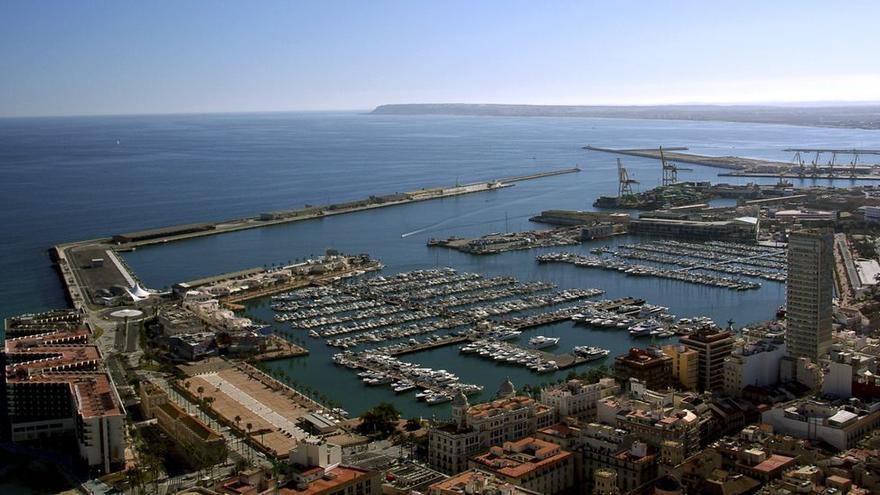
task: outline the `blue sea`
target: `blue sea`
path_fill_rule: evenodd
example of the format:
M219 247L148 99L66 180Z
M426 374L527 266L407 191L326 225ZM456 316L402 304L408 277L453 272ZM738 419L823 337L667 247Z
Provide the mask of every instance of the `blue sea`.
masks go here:
M401 242L399 234L425 228L424 235L476 234L495 230L530 228L527 216L549 208L589 209L596 195L615 193L614 156L581 150L585 144L625 147L686 146L696 153L790 159L782 150L791 146L878 147L880 134L874 131L731 123L637 120L362 115L357 113L269 113L265 114L187 115L0 119L0 221L5 233L0 252L0 317L66 305L64 296L46 251L53 244L144 228L249 215L264 211L345 200L427 186L474 181L580 164L584 172L520 184L504 191L371 212L328 221L247 232L147 250L130 257L142 278L157 286L218 271L285 260L335 247L371 252L393 267L409 268L446 262L449 255L423 249L424 236L414 235ZM656 161L627 158L624 162L644 190L659 183L659 167ZM696 166L681 178L717 180L715 170ZM505 265L501 260L486 259L478 263Z

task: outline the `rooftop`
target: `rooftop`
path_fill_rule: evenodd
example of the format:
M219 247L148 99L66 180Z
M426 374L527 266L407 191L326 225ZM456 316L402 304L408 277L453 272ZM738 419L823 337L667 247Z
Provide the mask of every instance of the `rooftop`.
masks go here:
M507 412L522 409L533 406L537 409L544 409L547 407L537 403L534 399L523 396L512 397L474 405L468 409L467 414L472 417L488 417Z
M295 485L281 488L278 492L282 495L308 495L333 492L340 487L358 479L364 477L369 476L371 472L359 468L347 466L338 466L329 470L325 476L309 483L307 487L303 490L296 489Z
M510 495L537 495L537 493L514 485L509 484L497 479L490 473L473 469L459 474L438 483L431 485L430 490L433 493L439 492L440 494L447 495L462 493L480 493L503 489Z
M124 411L110 377L101 367L101 356L98 347L88 344L89 332L86 328L72 328L63 326L41 333L8 339L5 343L8 364L5 371L8 386L38 386L42 384L67 384L79 415L84 418L123 415Z
M520 478L537 471L564 461L574 455L569 452L564 451L556 444L531 437L527 437L515 442L506 442L503 447L493 447L488 453L474 457L474 461L484 468L512 478Z

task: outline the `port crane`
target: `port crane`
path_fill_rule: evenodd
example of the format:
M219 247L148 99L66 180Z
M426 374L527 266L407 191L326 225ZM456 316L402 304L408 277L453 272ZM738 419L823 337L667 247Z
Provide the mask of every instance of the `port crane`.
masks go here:
M858 149L827 149L805 148L791 148L783 151L795 153L792 160L798 167L798 175L801 179L807 175L805 168L805 161L802 154L813 155L810 165L810 177L817 178L820 174L819 170L822 155L830 154L830 158L823 168L827 168L827 173L829 178L833 178L836 162L839 155L850 156L852 157L847 165L849 169L849 174L850 178L856 178L858 174L859 160L862 155L880 155L880 150ZM872 165L864 165L863 167L872 167Z
M677 175L678 171L691 171L692 169L677 166L675 163L666 160L662 146L658 148L660 156L662 171L662 185L666 186L677 183L678 181ZM669 148L670 150L675 148Z
M627 170L623 165L621 159L617 158L618 179L619 185L618 198L622 199L633 195L632 184L638 184L638 181L629 177Z

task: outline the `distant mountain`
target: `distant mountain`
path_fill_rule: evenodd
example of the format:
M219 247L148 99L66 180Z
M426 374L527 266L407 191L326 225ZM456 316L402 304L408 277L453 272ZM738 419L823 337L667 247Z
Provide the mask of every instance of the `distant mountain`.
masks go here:
M452 115L475 116L562 117L617 118L743 122L869 129L880 129L880 104L826 104L818 107L811 104L770 106L766 105L671 105L645 106L577 106L543 105L473 104L394 104L378 106L370 113L384 115Z

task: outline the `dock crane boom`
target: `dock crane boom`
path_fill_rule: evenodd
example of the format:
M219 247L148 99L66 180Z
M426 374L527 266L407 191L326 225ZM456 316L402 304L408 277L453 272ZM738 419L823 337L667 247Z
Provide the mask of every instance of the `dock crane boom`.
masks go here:
M678 181L677 175L678 171L691 171L692 169L677 166L675 163L667 162L664 153L663 147L659 146L659 151L662 169L662 185L666 186L677 183Z
M620 158L617 158L618 180L619 184L618 199L633 195L632 184L638 184L638 181L630 178L627 171L624 167Z

